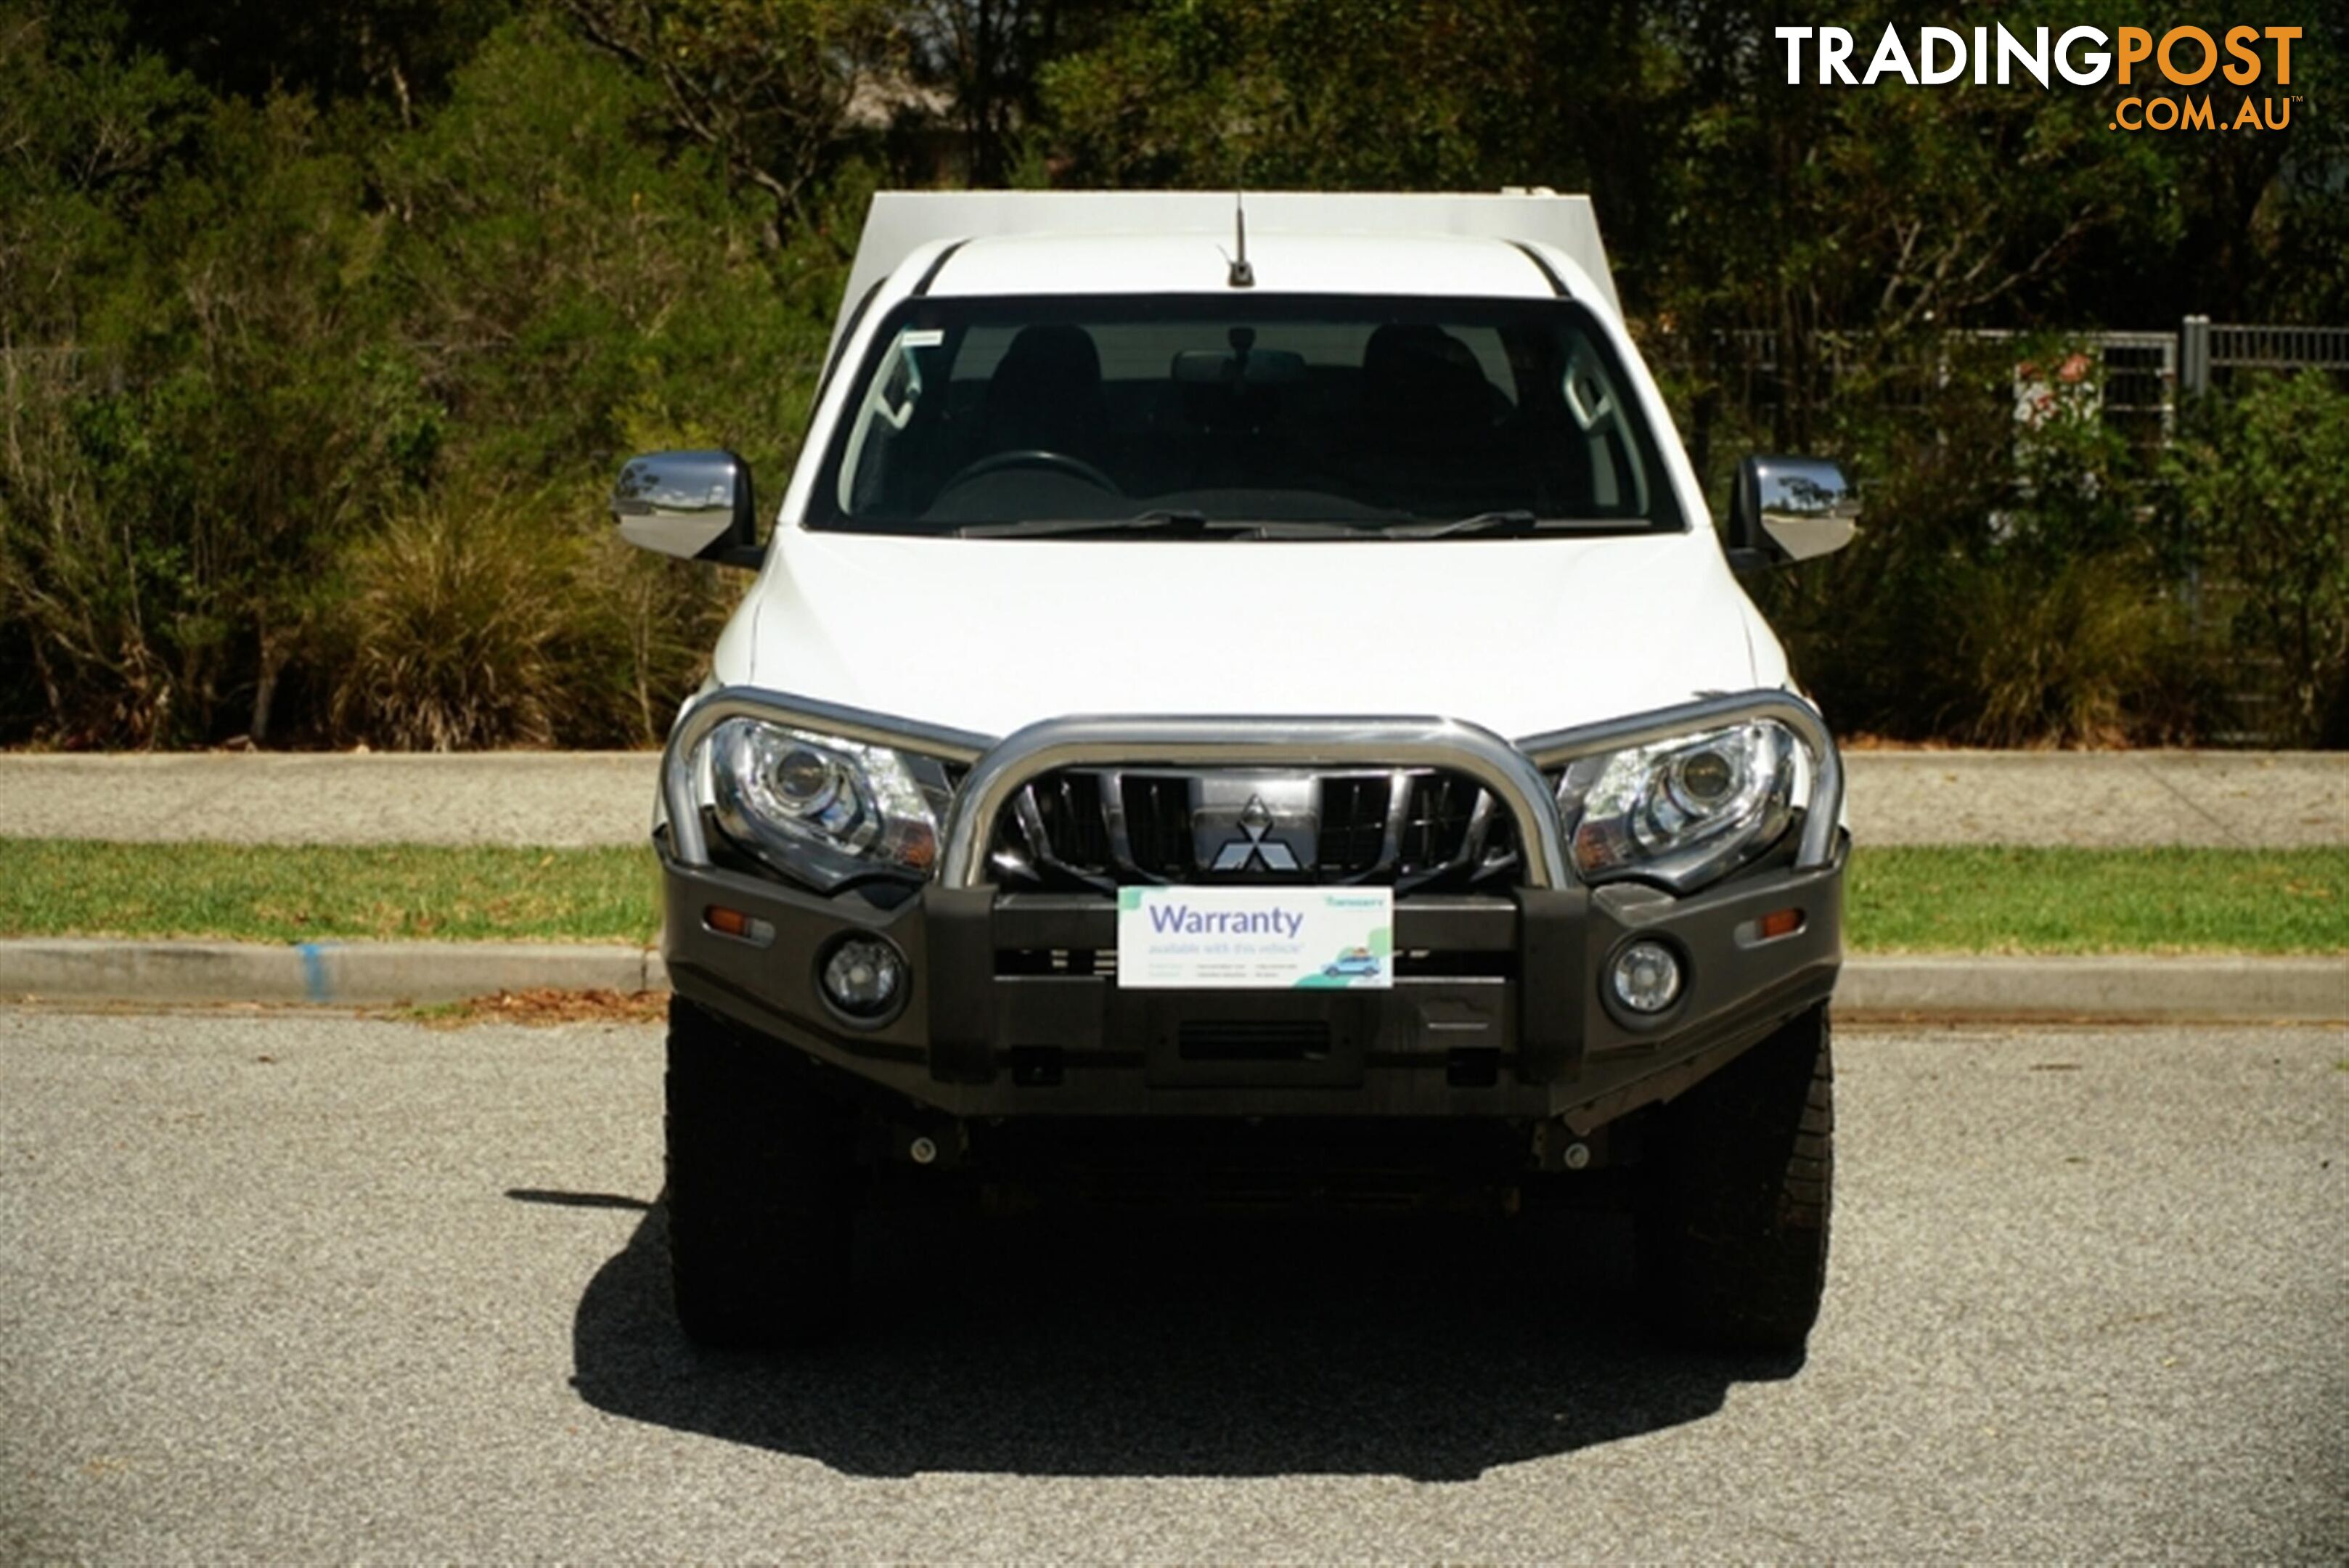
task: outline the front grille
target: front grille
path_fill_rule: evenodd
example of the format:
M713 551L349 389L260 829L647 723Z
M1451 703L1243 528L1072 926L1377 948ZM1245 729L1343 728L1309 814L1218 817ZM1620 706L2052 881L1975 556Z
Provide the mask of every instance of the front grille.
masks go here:
M1123 775L1120 788L1132 864L1148 877L1170 882L1186 881L1196 872L1186 780L1175 774ZM1113 863L1105 857L1100 864L1102 869L1111 869ZM1105 856L1110 839L1104 835Z
M1341 776L1323 780L1321 815L1317 864L1325 880L1351 880L1375 869L1383 853L1392 797L1392 783L1387 777Z
M1433 774L1411 792L1402 826L1401 857L1405 864L1421 866L1443 864L1454 857L1467 840L1478 805L1487 798L1480 787L1454 774Z
M1099 774L1071 771L1055 776L1047 786L1031 791L1045 841L1061 846L1061 854L1072 865L1097 867L1108 865L1110 853L1109 836L1102 807Z
M1045 775L1025 787L997 823L989 859L999 884L1047 890L1109 890L1122 884L1287 883L1388 885L1400 890L1467 891L1512 878L1520 860L1514 823L1474 779L1436 768L1271 774L1237 770L1225 776L1164 770L1070 769ZM1254 835L1268 838L1262 854L1250 854L1250 832L1233 820L1229 801L1248 796L1256 780L1281 800L1288 816ZM1220 799L1220 815L1202 802Z

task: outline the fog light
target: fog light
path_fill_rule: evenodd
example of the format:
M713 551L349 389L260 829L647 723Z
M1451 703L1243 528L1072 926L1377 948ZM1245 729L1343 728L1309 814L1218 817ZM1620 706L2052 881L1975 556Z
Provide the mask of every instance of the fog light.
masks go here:
M1670 948L1650 940L1630 943L1617 956L1612 966L1611 981L1616 997L1626 1007L1638 1013L1654 1014L1671 1007L1682 992L1683 981L1681 961Z
M830 1002L846 1014L864 1019L877 1018L892 1011L906 980L904 959L890 942L877 938L849 937L837 943L822 971L822 985Z

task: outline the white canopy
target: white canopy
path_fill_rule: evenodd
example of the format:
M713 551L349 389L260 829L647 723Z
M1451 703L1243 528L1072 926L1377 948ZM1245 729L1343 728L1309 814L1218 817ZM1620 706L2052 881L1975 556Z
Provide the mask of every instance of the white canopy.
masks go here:
M1049 192L1045 191L879 192L872 201L844 296L852 303L923 244L940 240L1050 234L1232 234L1236 195L1219 191ZM1449 234L1523 242L1552 248L1586 273L1611 312L1620 312L1590 199L1538 190L1492 194L1251 192L1243 196L1249 232L1370 235Z

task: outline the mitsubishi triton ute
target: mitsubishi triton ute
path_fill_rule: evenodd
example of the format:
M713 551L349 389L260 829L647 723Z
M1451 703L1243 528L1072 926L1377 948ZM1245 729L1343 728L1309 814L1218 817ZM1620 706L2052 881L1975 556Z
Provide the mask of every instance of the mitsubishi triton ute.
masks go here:
M1352 1182L1475 1189L1501 1205L1603 1179L1630 1199L1642 1299L1680 1336L1708 1346L1788 1351L1806 1342L1826 1277L1832 1156L1828 1006L1842 956L1843 780L1836 745L1738 576L1845 544L1857 504L1833 465L1797 458L1744 459L1721 533L1622 318L1588 201L1537 191L1487 195L886 192L870 211L797 465L763 531L746 465L729 452L658 452L626 463L612 503L623 535L644 547L757 572L667 742L654 820L672 1001L667 1076L667 1199L676 1310L697 1342L740 1346L806 1338L845 1311L853 1219L885 1185L1099 1194L1148 1182L1212 1199L1224 1183L1342 1199Z

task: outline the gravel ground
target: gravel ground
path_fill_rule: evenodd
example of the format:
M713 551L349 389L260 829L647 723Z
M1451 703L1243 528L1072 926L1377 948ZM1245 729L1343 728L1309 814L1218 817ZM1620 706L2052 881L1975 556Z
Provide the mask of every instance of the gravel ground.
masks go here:
M702 1357L679 1342L666 1309L657 1194L658 1036L641 1025L456 1029L306 1013L132 1015L15 1009L0 1023L0 1560L771 1558L857 1560L2194 1559L2338 1561L2349 1551L2349 1030L2321 1028L1847 1032L1839 1041L1842 1175L1830 1300L1806 1364L1700 1362L1656 1348L1629 1312L1619 1225L1592 1218L1552 1242L1475 1222L879 1220L865 1230L863 1326L828 1353L792 1361Z
M292 843L506 843L564 846L640 842L649 826L657 759L648 753L15 755L0 755L0 836ZM1850 823L1860 842L1876 845L1992 843L2279 847L2349 843L2349 753L1868 752L1848 754Z

